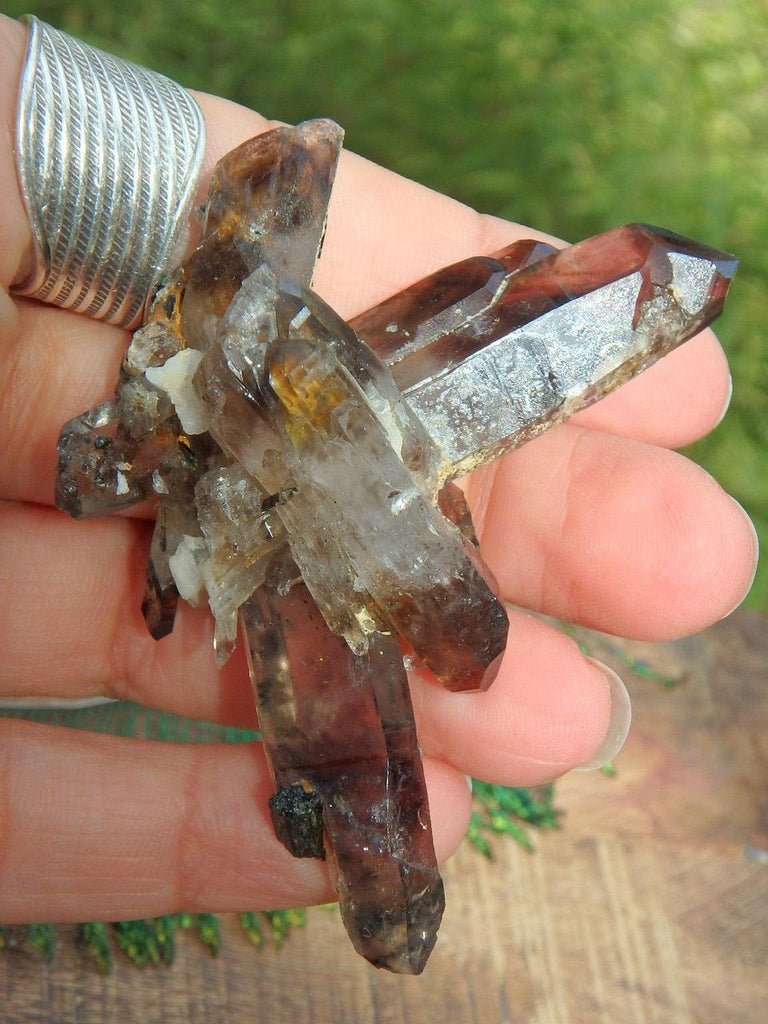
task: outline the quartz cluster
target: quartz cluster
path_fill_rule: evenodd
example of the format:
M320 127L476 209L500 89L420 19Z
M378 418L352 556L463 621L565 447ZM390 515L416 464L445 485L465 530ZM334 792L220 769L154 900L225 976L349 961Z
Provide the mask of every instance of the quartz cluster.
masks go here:
M201 243L156 296L148 322L132 336L114 398L64 425L60 440L56 503L75 517L111 513L156 496L157 510L143 609L151 633L159 639L172 630L179 596L194 605L206 599L215 617L215 656L222 665L242 634L247 648L261 731L276 782L270 808L277 836L296 857L328 857L346 927L357 950L373 964L403 973L420 973L436 939L445 899L432 845L429 812L403 657L403 642L451 691L479 690L492 683L505 647L508 618L478 547L467 505L452 479L501 455L604 395L696 332L719 313L736 262L730 257L665 231L634 224L561 250L530 240L444 268L346 324L310 287L342 139L341 129L329 120L276 129L240 145L218 164L210 186Z

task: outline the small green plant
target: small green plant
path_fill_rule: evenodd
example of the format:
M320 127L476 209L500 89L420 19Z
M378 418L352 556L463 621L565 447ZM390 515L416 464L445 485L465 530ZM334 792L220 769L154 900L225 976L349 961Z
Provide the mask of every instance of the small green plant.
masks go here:
M531 850L533 846L529 828L557 828L561 811L554 806L554 788L552 784L532 788L500 786L473 779L473 792L476 808L471 815L467 837L474 847L486 857L492 857L493 851L487 837L495 835L510 836L526 849Z
M99 973L108 974L112 967L111 947L108 926L100 921L81 924L81 939L84 946L92 958Z
M175 956L175 933L180 929L191 929L196 931L213 953L218 952L219 944L218 924L212 915L177 914L160 916L156 918L119 922L112 925L117 943L133 962L140 966L158 966L162 964L171 964Z
M180 930L194 933L213 955L218 955L221 940L219 921L215 915L204 913L195 914L181 913L153 918L114 922L87 922L79 925L79 941L98 973L107 974L113 969L115 947L120 950L138 967L157 967L173 964L176 951L176 935ZM256 946L261 948L268 938L276 949L280 949L291 930L306 925L307 913L305 909L295 908L261 912L246 912L239 915L240 923L247 937ZM0 926L0 949L25 948L34 950L44 962L51 962L56 946L56 932L51 924L34 924L25 926Z
M117 922L110 924L98 922L88 922L80 925L80 940L100 973L109 973L113 965L112 948L114 942L136 966L158 966L173 963L176 949L175 936L179 930L192 931L214 955L218 953L220 946L220 932L218 920L213 914L182 914L164 915L156 918Z
M46 962L51 962L54 956L56 945L56 938L54 929L52 925L45 923L30 924L26 928L26 934L27 940L32 947L42 958Z
M264 934L265 930L270 934L275 948L280 949L292 928L302 927L306 924L307 912L302 908L290 908L281 910L258 913L248 912L240 914L240 923L249 939L254 945L260 948L264 943Z

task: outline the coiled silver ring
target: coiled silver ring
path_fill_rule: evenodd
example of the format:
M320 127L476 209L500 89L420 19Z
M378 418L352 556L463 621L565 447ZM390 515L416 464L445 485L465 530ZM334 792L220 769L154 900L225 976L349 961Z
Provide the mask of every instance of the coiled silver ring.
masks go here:
M28 16L29 39L20 86L17 129L18 174L34 242L34 266L29 276L14 287L13 291L121 326L132 326L141 320L158 284L181 256L177 249L191 208L204 151L205 125L199 106L185 89L163 76L106 53Z

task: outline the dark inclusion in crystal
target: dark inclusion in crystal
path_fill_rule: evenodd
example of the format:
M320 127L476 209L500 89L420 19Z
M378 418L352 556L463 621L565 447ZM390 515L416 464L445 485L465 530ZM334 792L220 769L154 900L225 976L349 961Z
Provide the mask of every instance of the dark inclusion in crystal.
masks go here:
M342 137L337 124L323 120L267 132L226 155L213 175L201 243L156 298L148 323L134 334L122 365L115 398L64 425L59 444L57 505L74 516L111 513L156 495L158 508L142 610L156 639L171 632L179 596L193 604L207 598L216 620L215 651L221 665L235 647L239 621L246 643L264 743L276 782L270 808L277 836L294 855L327 858L336 883L343 919L356 949L372 963L402 973L420 973L435 942L445 900L432 844L427 797L399 637L452 690L477 690L491 684L505 646L508 619L480 553L467 504L452 478L497 458L633 377L718 316L735 267L735 259L668 232L642 225L620 228L561 251L530 240L441 269L346 324L310 288Z

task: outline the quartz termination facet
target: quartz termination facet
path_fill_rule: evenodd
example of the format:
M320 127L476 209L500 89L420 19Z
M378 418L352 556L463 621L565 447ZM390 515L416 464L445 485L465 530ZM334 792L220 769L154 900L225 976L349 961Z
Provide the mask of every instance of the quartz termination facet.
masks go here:
M133 335L114 398L65 425L59 442L58 505L74 516L113 513L155 495L159 499L143 608L151 633L158 639L172 630L179 596L194 604L206 597L215 616L215 652L221 665L233 650L240 626L245 639L263 739L276 780L270 810L277 836L295 856L328 857L344 921L355 947L372 963L402 973L420 973L434 944L445 900L431 840L429 812L400 640L452 690L478 690L492 683L505 645L508 619L479 553L468 508L452 479L503 454L597 399L687 339L718 314L736 265L732 258L670 233L635 224L561 250L528 241L443 269L346 324L310 288L343 134L331 121L315 121L278 129L243 144L220 161L212 180L201 243L154 301L149 322Z

